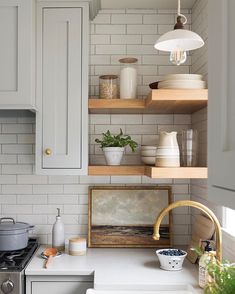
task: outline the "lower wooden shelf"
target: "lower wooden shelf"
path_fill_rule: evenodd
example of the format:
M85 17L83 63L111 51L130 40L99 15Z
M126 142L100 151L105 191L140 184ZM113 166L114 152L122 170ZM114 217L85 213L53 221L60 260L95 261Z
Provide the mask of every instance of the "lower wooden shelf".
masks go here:
M126 166L107 166L98 165L94 166L89 166L88 171L88 175L99 176L143 176L147 176L151 178L157 178L162 179L166 178L183 179L206 179L208 176L208 172L207 167L190 167L168 168L164 168L149 166L136 166L132 165Z
M88 169L88 175L93 175L100 176L104 175L117 176L125 176L140 175L140 176L145 174L145 166L136 166L132 165L126 166L105 166L99 165L101 166L89 166Z
M145 168L145 175L151 178L165 178L184 179L197 179L195 178L202 179L206 179L208 176L208 171L207 167L189 167L169 168L164 168L147 166Z

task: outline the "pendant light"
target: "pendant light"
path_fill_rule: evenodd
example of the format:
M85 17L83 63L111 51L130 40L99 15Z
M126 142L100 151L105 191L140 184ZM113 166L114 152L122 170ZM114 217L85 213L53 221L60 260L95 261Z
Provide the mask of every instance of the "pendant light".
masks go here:
M170 52L170 60L173 64L177 65L181 65L186 61L187 57L187 51L192 50L198 49L204 45L204 41L199 35L194 32L184 29L184 25L187 23L187 19L185 15L181 14L180 10L180 0L178 0L178 11L177 22L174 27L174 30L168 32L161 36L157 41L154 46L158 50L163 51ZM184 19L184 21L181 20Z

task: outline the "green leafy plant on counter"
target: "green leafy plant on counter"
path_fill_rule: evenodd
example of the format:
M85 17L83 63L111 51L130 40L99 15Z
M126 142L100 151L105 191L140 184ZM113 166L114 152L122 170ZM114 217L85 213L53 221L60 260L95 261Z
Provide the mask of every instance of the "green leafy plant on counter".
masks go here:
M120 129L120 133L117 135L112 134L109 130L105 133L102 134L103 138L101 139L103 140L95 139L95 142L100 144L100 146L102 149L106 147L123 147L130 146L130 147L133 153L135 151L138 145L135 141L130 138L132 137L128 135L124 135L122 129Z
M208 282L204 291L205 294L234 294L235 292L235 264L231 264L226 262L222 263L217 262L215 263L209 263L207 269L210 279L210 281Z

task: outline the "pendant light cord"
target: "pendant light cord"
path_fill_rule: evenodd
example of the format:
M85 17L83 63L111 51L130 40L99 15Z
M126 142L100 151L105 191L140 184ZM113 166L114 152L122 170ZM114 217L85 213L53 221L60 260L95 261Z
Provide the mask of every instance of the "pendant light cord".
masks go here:
M180 16L184 18L184 20L183 24L185 25L187 22L187 17L185 15L181 14L181 0L178 0L178 16Z

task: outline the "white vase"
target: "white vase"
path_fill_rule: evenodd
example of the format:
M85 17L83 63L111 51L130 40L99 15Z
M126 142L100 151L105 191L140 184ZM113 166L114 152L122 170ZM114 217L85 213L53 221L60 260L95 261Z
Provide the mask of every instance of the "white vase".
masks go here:
M159 145L157 149L157 152L155 165L159 167L179 167L180 165L180 155L179 148L177 140L177 132L169 132L171 133L165 132L161 132L160 135Z
M124 151L124 147L104 147L103 150L105 157L107 165L120 165L123 155Z

